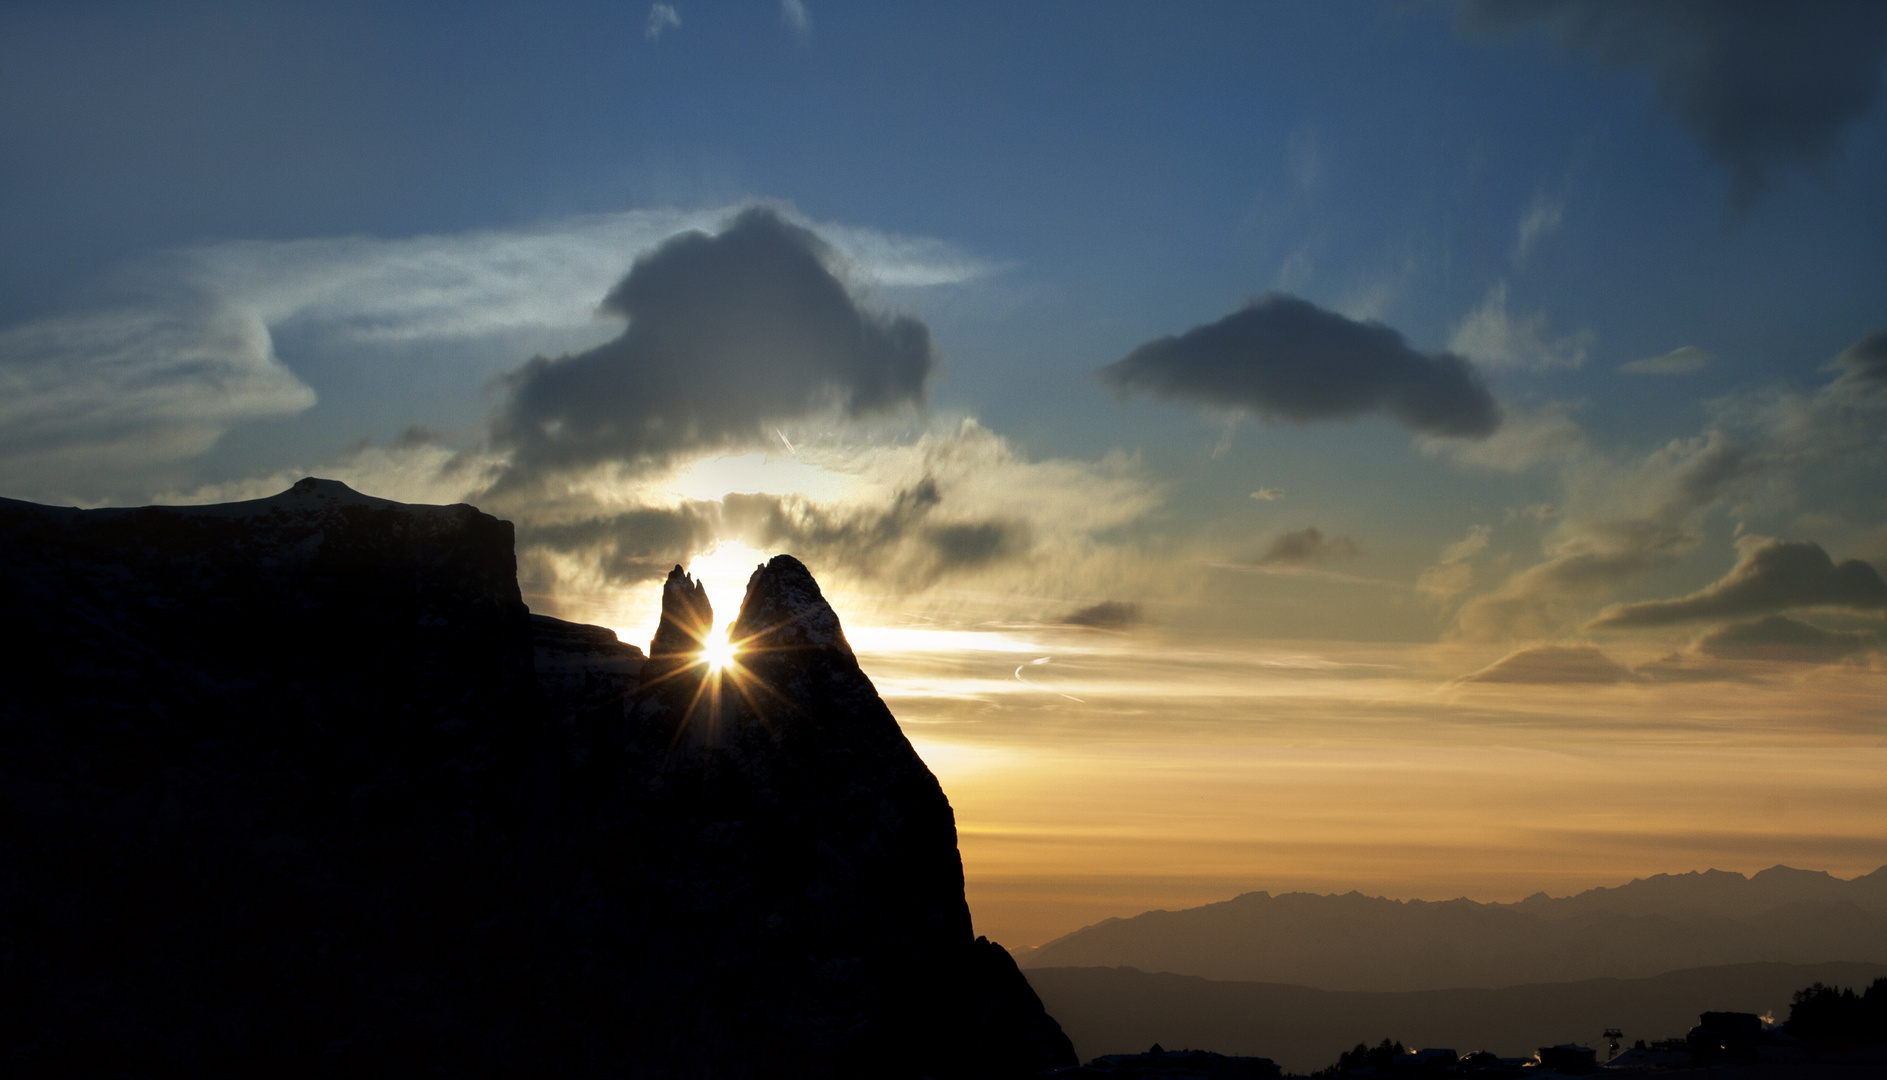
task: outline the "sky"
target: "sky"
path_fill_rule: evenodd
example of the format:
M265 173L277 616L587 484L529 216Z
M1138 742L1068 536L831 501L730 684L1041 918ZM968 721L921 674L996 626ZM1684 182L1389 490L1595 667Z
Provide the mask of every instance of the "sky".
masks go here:
M753 565L779 551L804 559L835 604L861 660L954 803L977 930L1022 948L1101 919L1269 889L1508 900L1709 867L1751 872L1779 862L1853 877L1887 861L1887 357L1887 9L1875 3L1495 2L888 4L810 0L654 3L8 3L0 5L0 496L89 507L268 496L311 474L404 502L468 502L515 522L527 603L647 642L668 568L686 564L729 620Z

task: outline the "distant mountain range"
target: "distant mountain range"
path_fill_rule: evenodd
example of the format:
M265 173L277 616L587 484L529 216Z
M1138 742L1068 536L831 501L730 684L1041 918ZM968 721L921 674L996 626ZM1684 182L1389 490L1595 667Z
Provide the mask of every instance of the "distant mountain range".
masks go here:
M1540 893L1516 903L1399 901L1353 893L1338 895L1248 893L1228 901L1179 911L1156 911L1095 924L1016 955L1023 968L1112 967L1353 991L1406 991L1652 976L1688 968L1766 962L1799 964L1887 960L1887 866L1854 880L1780 866L1748 876L1718 870L1647 878L1558 899Z
M1502 987L1389 993L1341 992L1263 982L1228 982L1124 968L1034 968L1025 972L1047 1009L1058 1019L1083 1061L1102 1054L1144 1051L1156 1041L1168 1049L1194 1048L1269 1057L1291 1072L1304 1073L1333 1063L1341 1051L1388 1037L1412 1047L1450 1047L1463 1054L1482 1048L1503 1056L1527 1055L1542 1046L1576 1042L1603 1050L1602 1031L1621 1027L1627 1040L1681 1037L1707 1009L1771 1014L1784 1021L1793 992L1815 982L1860 989L1887 972L1887 962L1808 965L1756 964L1690 969L1643 979L1603 979Z

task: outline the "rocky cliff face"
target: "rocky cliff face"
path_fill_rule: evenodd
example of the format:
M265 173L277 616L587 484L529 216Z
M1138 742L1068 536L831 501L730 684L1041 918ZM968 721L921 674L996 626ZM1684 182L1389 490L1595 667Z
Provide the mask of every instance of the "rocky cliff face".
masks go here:
M747 641L739 665L717 676L698 663L691 639L711 617L704 592L678 571L663 594L668 615L647 659L605 630L529 615L517 594L509 525L466 507L405 507L312 479L275 498L220 507L77 511L0 500L0 614L20 642L0 694L0 1059L9 1075L334 1074L721 1076L1002 1076L1073 1062L1070 1046L1001 949L971 934L949 805L851 656L834 614L803 566L783 556L754 574L734 633Z

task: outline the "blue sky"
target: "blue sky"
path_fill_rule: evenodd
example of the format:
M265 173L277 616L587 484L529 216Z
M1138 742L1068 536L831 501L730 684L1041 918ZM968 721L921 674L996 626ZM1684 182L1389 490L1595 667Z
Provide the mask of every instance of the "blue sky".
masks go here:
M1509 718L1551 714L1562 733L1710 704L1730 679L1772 695L1805 747L1876 746L1887 717L1860 705L1881 677L1882 610L1868 590L1829 593L1820 564L1887 568L1887 443L1887 206L1886 15L1874 4L1328 3L1073 4L619 3L13 3L0 6L0 417L0 495L86 505L252 497L314 472L403 500L472 501L519 522L525 587L535 606L644 633L654 579L675 560L738 569L759 552L795 550L872 625L1037 625L1112 600L1123 649L1179 640L1388 643L1407 648L1406 693L1493 694L1449 680L1481 671L1509 697L1475 704ZM821 355L817 327L762 322L761 340L599 308L625 275L660 293L673 237L697 229L733 253L736 216L757 206L751 242L837 286L831 317L869 328L907 319L928 341ZM1254 371L1328 392L1342 381L1253 303L1273 293L1307 302L1335 328L1381 325L1401 343L1359 360L1360 397L1308 420L1298 390L1250 389ZM1493 434L1441 436L1395 410L1445 368L1489 394L1501 418ZM1163 382L1108 383L1097 373L1152 343L1219 323L1232 353L1173 351ZM1713 614L1650 624L1615 607L1702 592ZM959 749L991 736L926 698L907 703ZM718 285L699 310L720 324L745 318ZM661 438L604 433L608 418L669 425ZM1238 675L1218 709L1236 716L1260 692ZM687 365L649 341L708 341ZM804 330L810 351L790 363L768 349ZM1857 866L1887 850L1839 848Z

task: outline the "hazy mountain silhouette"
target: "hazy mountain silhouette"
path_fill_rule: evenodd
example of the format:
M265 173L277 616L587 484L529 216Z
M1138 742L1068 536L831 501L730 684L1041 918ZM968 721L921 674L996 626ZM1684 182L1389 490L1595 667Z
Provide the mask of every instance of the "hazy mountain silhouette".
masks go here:
M1018 956L1024 968L1121 966L1223 979L1283 982L1335 990L1397 991L1649 976L1685 968L1757 962L1816 963L1827 961L1887 959L1887 867L1851 881L1821 873L1776 867L1750 877L1721 871L1657 876L1559 899L1538 894L1516 903L1397 901L1354 893L1335 895L1249 893L1225 902L1179 911L1156 911L1094 924Z
M531 615L519 598L511 525L467 507L406 507L311 478L272 498L224 506L81 511L0 500L0 617L12 632L7 679L0 681L0 1072L10 1075L1008 1076L1073 1062L1070 1046L1005 951L971 933L950 805L855 661L837 619L804 566L782 555L753 574L736 631L750 638L745 682L718 684L676 644L694 633L707 597L677 569L665 591L664 626L648 658L609 631Z
M1755 964L1682 970L1644 979L1605 979L1486 988L1379 993L1332 991L1274 983L1221 981L1125 968L1035 968L1026 973L1048 1008L1059 1018L1081 1057L1143 1050L1149 1045L1209 1047L1221 1053L1268 1056L1290 1071L1304 1073L1333 1063L1341 1051L1390 1036L1410 1047L1449 1047L1464 1055L1481 1048L1506 1057L1531 1054L1539 1047L1574 1042L1597 1047L1606 1027L1621 1027L1628 1040L1682 1037L1706 1010L1749 1012L1787 1019L1792 993L1818 981L1831 985L1863 986L1887 972L1887 964L1834 963L1813 965Z

